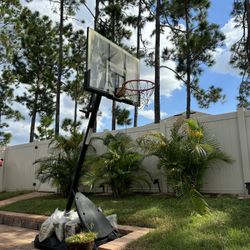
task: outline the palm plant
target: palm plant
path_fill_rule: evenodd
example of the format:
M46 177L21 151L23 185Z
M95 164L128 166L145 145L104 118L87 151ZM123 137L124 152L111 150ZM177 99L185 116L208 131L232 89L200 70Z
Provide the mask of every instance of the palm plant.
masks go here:
M171 130L170 139L168 139L162 134L157 132L146 135L139 139L139 143L143 150L149 155L156 155L159 159L159 167L164 168L167 176L168 183L173 189L177 196L182 196L185 194L191 195L191 199L197 210L201 213L205 212L207 209L207 205L199 192L202 184L204 173L209 166L218 161L223 161L228 163L232 162L231 158L224 153L219 147L215 140L209 136L205 130L197 120L193 119L186 120L182 119L178 119Z
M100 155L89 158L88 162L91 167L90 171L85 175L83 179L83 183L93 187L96 183L100 183L109 185L115 198L119 198L123 195L128 192L134 182L138 183L145 182L150 188L150 182L146 176L139 176L137 172L142 171L146 173L150 176L147 171L140 168L143 157L140 153L135 150L136 146L132 139L126 134L122 133L118 133L114 135L108 133L102 138L94 138L97 139L102 140L104 146L106 147L107 151Z
M44 157L36 160L34 164L38 164L38 167L36 173L37 178L43 183L48 181L52 181L52 184L58 187L63 196L68 196L72 180L72 174L74 169L76 165L80 154L81 142L83 138L83 134L75 132L68 137L65 137L60 135L55 137L49 145L50 147L50 153L48 157Z

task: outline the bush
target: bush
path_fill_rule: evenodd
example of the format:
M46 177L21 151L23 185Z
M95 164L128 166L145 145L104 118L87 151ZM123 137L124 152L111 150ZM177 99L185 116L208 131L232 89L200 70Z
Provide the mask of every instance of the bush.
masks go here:
M159 159L159 167L164 169L166 173L168 182L175 192L177 196L181 196L185 194L191 195L192 201L200 210L205 209L206 204L199 192L202 184L204 173L209 166L218 161L223 161L228 163L232 162L231 158L222 151L214 139L212 139L198 121L194 119L185 120L183 119L179 119L175 123L171 132L169 140L162 134L157 132L146 135L139 139L139 143L143 150L149 155L156 155Z
M70 137L56 136L54 140L51 141L50 146L51 147L49 156L38 159L34 164L39 164L36 174L37 178L43 183L47 181L52 181L52 184L59 188L59 190L65 198L69 193L70 188L72 181L72 175L77 164L80 153L82 139L83 135L79 133L72 133Z
M118 198L122 196L129 191L133 183L138 182L143 182L147 183L150 188L150 183L146 177L139 176L138 173L140 170L145 172L148 174L146 171L140 168L143 159L143 155L135 151L137 147L138 148L129 136L123 133L118 133L114 135L108 133L102 138L95 138L102 140L107 152L101 155L95 156L91 159L89 159L88 164L91 165L91 169L84 178L83 183L88 185L92 187L97 183L101 183L106 184L110 186L114 197Z

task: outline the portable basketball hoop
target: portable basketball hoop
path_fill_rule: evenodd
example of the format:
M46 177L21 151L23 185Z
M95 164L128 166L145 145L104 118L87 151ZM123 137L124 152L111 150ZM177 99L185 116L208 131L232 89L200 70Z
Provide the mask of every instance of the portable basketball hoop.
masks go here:
M118 98L122 98L123 97L133 99L133 96L139 96L138 101L139 102L134 104L140 107L141 108L145 107L148 105L150 98L154 92L155 84L153 81L142 79L136 79L134 80L129 80L124 82L121 87L117 88L115 92L115 96Z

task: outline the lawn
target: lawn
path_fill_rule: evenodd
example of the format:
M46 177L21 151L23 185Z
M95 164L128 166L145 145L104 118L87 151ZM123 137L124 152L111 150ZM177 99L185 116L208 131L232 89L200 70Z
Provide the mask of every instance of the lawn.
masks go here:
M177 250L226 249L238 250L250 249L250 218L249 214L250 208L250 200L240 200L228 197L212 198L207 199L211 209L211 213L205 216L196 215L190 208L190 203L186 200L178 200L167 196L147 195L129 196L121 200L116 200L110 197L90 196L90 199L103 209L106 214L117 213L120 224L143 226L155 228L155 230L137 241L128 247L129 250L143 249L148 250L158 250L179 249ZM15 203L2 208L2 210L50 215L56 208L64 209L66 204L66 200L58 196L49 196Z
M32 192L30 191L16 191L14 192L0 192L0 201L3 200L7 199L20 195Z

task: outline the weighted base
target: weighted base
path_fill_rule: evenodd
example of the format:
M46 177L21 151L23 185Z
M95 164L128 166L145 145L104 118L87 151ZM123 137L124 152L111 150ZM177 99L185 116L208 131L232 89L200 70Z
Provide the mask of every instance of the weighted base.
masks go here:
M80 219L82 228L83 228L83 231L92 231L97 233L97 240L101 239L101 240L106 238L115 231L114 230L114 229L108 220L100 210L96 207L94 203L81 193L78 191L75 195L75 202L77 210L78 215Z
M97 233L97 238L95 242L94 250L100 245L108 242L117 238L117 231L113 228L108 220L100 210L96 207L94 203L81 193L79 192L74 195L75 197L76 209L80 219L82 229L87 232L92 231ZM46 250L67 250L67 247L65 243L59 241L54 233L51 237L48 238L41 242L39 242L38 234L36 237L34 243L35 248Z
M65 243L64 242L60 242L57 238L55 234L52 235L52 236L48 238L41 242L39 242L38 234L35 238L34 243L35 248L45 250L67 250L67 247Z

